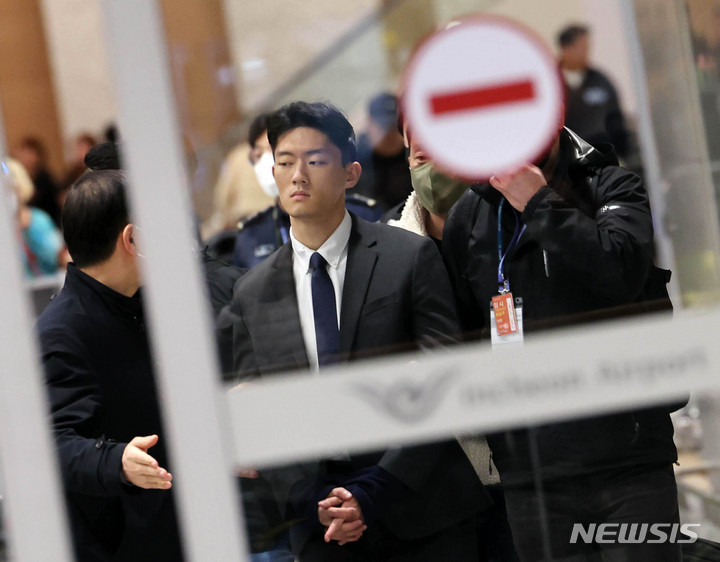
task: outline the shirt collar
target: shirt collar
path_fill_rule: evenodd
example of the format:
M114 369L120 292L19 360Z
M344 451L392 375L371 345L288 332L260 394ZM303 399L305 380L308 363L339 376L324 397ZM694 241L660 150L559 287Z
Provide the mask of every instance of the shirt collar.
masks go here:
M330 267L337 268L347 247L351 231L352 224L352 220L346 209L343 220L336 229L317 251L326 260ZM309 264L310 258L315 251L310 249L300 242L294 237L292 228L290 228L290 238L294 254L303 266L303 270L309 269Z

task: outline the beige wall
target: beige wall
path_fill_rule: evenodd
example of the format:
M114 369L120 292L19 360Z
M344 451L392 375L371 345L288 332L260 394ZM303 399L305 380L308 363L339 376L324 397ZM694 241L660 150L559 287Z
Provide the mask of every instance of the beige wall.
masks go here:
M225 17L221 0L161 0L161 4L177 105L184 134L197 146L202 146L217 140L227 126L238 119L238 101L231 73L232 66L231 55L226 36Z
M30 135L39 138L47 147L49 154L49 162L53 172L60 174L63 168L63 156L61 127L56 106L55 90L50 70L42 21L39 0L3 0L0 4L0 99L7 143L10 149L14 148L23 137Z
M193 7L193 17L188 17L188 9L175 2L164 2L169 14L178 15L170 22L177 35L186 34L186 45L171 47L171 55L177 67L199 66L198 60L204 56L222 71L214 75L195 72L206 84L186 78L179 102L185 112L189 106L199 107L198 98L208 109L196 118L216 123L229 115L228 100L232 96L252 112L274 91L381 4L383 0L357 0L353 2L284 0L280 2L247 2L239 0L218 0ZM42 0L50 56L57 87L59 112L66 138L82 130L98 131L115 117L112 83L102 39L102 27L98 0ZM412 25L413 32L424 32L430 27L425 20L429 17L439 25L460 14L481 10L504 15L524 22L541 35L553 49L556 31L569 21L585 21L594 29L593 60L616 81L626 108L633 113L635 102L618 0L448 0L422 1L410 0L404 13L416 12ZM391 52L396 46L398 21L387 22L378 39ZM204 46L196 38L217 36L216 49L206 42ZM382 68L375 80L391 79ZM390 74L396 72L396 60L390 60ZM362 60L352 56L354 71ZM341 84L333 83L327 87L333 93ZM234 92L226 83L229 79L235 87ZM420 15L425 23L417 26ZM229 45L229 54L223 50Z
M621 3L625 0L581 0L585 12L584 21L588 23L592 30L593 49L591 56L597 65L612 78L619 92L625 111L631 114L636 114L637 102L630 61L630 49L622 12Z
M116 119L116 106L114 98L112 79L105 47L99 0L42 0L43 17L53 77L56 85L57 101L66 147L70 149L71 141L78 133L87 131L99 136L105 126Z
M688 8L688 14L692 28L698 36L704 38L711 47L717 48L720 44L720 1L716 0L687 0Z
M515 19L526 24L541 36L552 50L557 51L555 39L558 31L570 23L582 23L588 25L592 32L592 44L591 61L612 79L618 90L625 111L632 114L636 108L636 97L630 68L628 47L620 5L621 0L503 0L495 3L488 11Z

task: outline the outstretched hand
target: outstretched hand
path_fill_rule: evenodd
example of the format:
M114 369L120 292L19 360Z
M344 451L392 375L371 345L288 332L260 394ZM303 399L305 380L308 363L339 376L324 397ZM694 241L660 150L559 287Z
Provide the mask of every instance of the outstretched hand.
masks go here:
M139 437L134 437L125 448L122 455L122 472L127 481L138 487L146 489L169 489L172 485L172 475L164 468L160 467L157 461L146 452L157 443L159 438L155 435Z

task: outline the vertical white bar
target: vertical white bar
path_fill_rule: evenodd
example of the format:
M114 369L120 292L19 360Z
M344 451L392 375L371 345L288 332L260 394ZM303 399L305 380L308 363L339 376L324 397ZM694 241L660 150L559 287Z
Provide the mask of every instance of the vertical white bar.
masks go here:
M9 539L10 559L29 562L48 559L48 553L52 553L53 560L69 562L72 558L63 497L60 492L59 469L50 433L47 398L40 369L28 298L23 283L23 276L19 256L19 248L13 229L14 218L7 204L6 189L10 189L6 175L0 172L0 261L3 265L3 283L0 292L0 316L4 325L0 337L0 454L4 483L7 488L2 491L4 521ZM0 119L0 159L6 155L3 124Z
M119 127L124 140L123 156L129 170L132 210L143 230L144 284L159 386L164 399L162 405L186 553L188 560L244 560L246 550L240 505L232 477L233 439L223 432L229 432L227 400L219 379L209 322L209 308L203 297L205 289L201 279L198 255L191 250L194 244L192 213L168 64L161 17L157 3L149 0L103 0L102 5L120 112Z

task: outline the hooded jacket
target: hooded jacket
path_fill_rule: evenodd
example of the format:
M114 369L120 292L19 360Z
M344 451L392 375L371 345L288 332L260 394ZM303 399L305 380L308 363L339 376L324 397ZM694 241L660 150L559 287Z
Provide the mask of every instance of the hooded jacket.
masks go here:
M533 196L522 213L516 213L509 204L503 205L501 223L506 249L517 225L526 227L516 247L505 256L505 274L514 297L523 298L523 317L526 333L552 325L562 326L619 311L636 313L635 304L655 296L666 297L665 273L653 266L653 229L647 194L639 177L619 167L611 147L592 147L566 127L560 134L560 158L552 180ZM675 461L677 457L669 414L675 405L545 425L532 431L539 450L542 473L546 478L561 477L612 467ZM456 295L464 331L482 335L488 332L490 299L498 293L498 214L502 195L488 184L472 186L452 209L444 231L443 253ZM504 484L531 482L532 475L527 430L496 434L488 438Z

